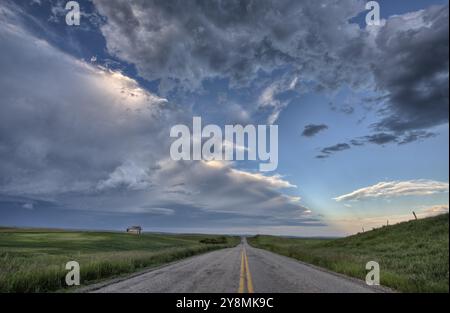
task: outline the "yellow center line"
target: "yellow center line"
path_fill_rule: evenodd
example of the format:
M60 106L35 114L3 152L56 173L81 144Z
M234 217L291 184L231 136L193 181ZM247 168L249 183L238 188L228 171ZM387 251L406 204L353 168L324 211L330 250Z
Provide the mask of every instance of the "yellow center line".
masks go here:
M241 258L240 277L238 293L243 293L245 288L245 280L247 283L247 289L248 293L254 293L254 291L252 279L248 263L248 259L245 248L244 247L241 251Z
M254 293L254 291L251 274L249 268L248 262L248 258L246 252L244 247L244 250L245 262L247 277L246 275L247 281L247 287L248 293Z

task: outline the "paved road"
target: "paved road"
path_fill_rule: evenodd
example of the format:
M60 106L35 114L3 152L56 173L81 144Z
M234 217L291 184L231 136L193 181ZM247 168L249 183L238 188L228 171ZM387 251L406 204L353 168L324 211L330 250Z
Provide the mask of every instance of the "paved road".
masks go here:
M189 258L173 264L124 280L107 285L92 292L170 292L174 293L197 292L201 293L206 292L226 293L241 292L336 292L340 293L349 292L355 293L380 291L366 285L361 281L347 278L309 266L292 259L249 246L244 238L241 244L233 248L220 250Z

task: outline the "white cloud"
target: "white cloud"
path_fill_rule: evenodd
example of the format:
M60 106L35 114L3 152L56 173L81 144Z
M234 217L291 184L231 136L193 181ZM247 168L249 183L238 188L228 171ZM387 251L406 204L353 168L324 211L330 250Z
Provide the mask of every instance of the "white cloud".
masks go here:
M442 204L440 205L421 207L406 213L393 214L389 213L388 214L358 218L358 217L332 219L328 221L331 225L334 225L343 230L348 234L360 232L364 229L366 231L383 226L388 225L386 224L393 225L402 222L410 221L415 219L412 211L414 211L419 219L425 218L447 213L449 212L449 204Z
M34 204L30 202L28 202L24 204L23 205L22 207L29 210L33 210L34 208Z
M28 33L8 7L0 7L0 35L2 42L0 88L0 131L2 135L0 171L1 175L0 192L7 194L35 195L56 194L67 192L84 192L92 189L102 177L106 184L119 181L120 172L115 173L108 182L104 175L132 156L143 155L150 161L156 158L158 149L164 149L164 142L155 142L149 139L160 136L172 116L176 118L177 114L167 114L167 100L145 90L133 79L123 74L81 61L56 49L47 42ZM130 170L122 170L123 177L130 177Z
M342 195L334 198L336 201L361 200L371 198L386 198L411 195L420 196L430 195L439 193L448 192L449 188L449 183L430 180L421 179L419 180L402 181L380 182L377 184L359 189L347 194Z
M122 204L134 212L139 207L168 207L188 206L211 212L238 213L251 216L270 215L274 214L280 217L294 217L301 216L308 210L300 204L300 197L284 195L280 190L297 187L278 175L268 176L232 168L232 163L217 161L173 161L168 158L159 162L151 169L146 162L141 164L126 162L113 171L107 180L100 181L98 185L100 191L108 193L117 193L124 189L130 193L134 192L137 196L129 198L128 203L117 202L108 209L113 210L117 206L120 211Z
M241 178L251 181L256 182L260 182L266 184L271 187L276 189L289 188L296 188L297 186L292 184L288 181L284 180L281 175L276 174L276 175L269 176L263 175L259 173L253 173L235 169L231 169L232 174L238 179Z
M142 190L147 188L152 185L148 179L149 177L148 169L140 167L132 161L128 161L123 164L119 166L111 173L110 173L108 179L102 180L97 184L97 188L100 190L111 188L115 188L119 187L124 186L132 190Z
M136 213L143 213L159 215L167 215L169 216L174 214L176 212L172 209L166 208L152 207L142 206L144 207L135 208L127 211L127 212Z
M435 205L421 210L421 215L428 216L433 216L442 214L449 213L449 205L447 204L443 204L439 205Z
M296 89L299 78L298 76L291 77L290 75L287 75L281 79L270 84L268 87L264 88L258 99L258 105L259 109L269 108L268 109L272 110L267 119L267 124L274 124L278 119L279 115L282 111L289 104L289 100L282 100L278 97L285 92L294 90Z

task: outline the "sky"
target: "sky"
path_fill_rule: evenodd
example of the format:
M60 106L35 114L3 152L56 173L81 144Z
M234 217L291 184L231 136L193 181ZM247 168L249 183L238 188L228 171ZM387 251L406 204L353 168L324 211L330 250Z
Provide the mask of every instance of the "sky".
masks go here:
M120 230L132 225L141 225L145 231L291 235L296 236L342 236L384 225L412 219L413 210L420 218L448 212L449 134L449 33L448 1L437 0L379 1L381 19L379 25L366 25L365 1L356 0L322 1L271 0L186 1L100 0L80 1L80 25L66 25L66 0L1 0L0 10L0 226ZM259 172L259 161L174 161L170 155L170 127L179 124L192 125L193 116L200 116L204 125L278 125L278 167L272 172Z

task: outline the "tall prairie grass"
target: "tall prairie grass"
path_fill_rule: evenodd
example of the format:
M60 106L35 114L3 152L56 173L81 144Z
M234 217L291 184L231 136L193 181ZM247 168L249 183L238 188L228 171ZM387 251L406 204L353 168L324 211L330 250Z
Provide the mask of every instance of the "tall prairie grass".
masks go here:
M228 237L193 235L168 235L146 234L139 236L119 233L95 232L72 232L41 230L0 229L0 292L38 292L61 291L66 288L65 277L68 271L64 265L69 261L77 261L80 265L81 286L104 279L134 272L144 268L156 266L204 252L236 245L240 240L236 237Z
M253 246L269 250L284 255L340 273L358 278L364 279L367 273L365 266L368 261L375 261L379 263L381 284L403 292L449 292L449 214L387 226L341 239L320 239L288 238L269 236L259 236L248 238L248 242Z

